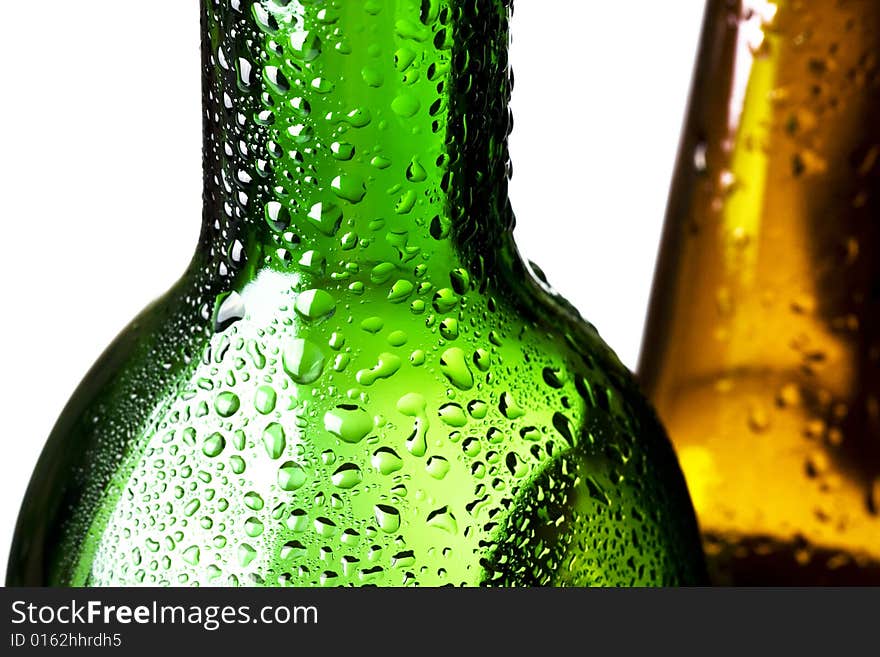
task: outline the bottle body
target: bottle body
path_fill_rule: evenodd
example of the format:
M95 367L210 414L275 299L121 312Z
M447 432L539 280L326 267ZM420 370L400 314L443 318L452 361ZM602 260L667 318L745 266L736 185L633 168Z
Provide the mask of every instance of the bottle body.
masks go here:
M508 2L374 1L337 7L311 3L216 2L204 3L203 24L206 82L206 213L201 248L183 281L121 337L69 404L46 448L23 509L10 567L10 583L80 585L563 585L670 584L701 581L701 560L692 509L676 461L661 428L624 369L590 326L527 272L509 236L513 218L506 198L509 77L506 60Z
M664 434L618 364L606 360L606 348L578 321L553 317L560 310L549 303L528 320L510 310L505 293L484 296L498 301L490 314L472 291L461 296L472 308L456 316L464 323L487 312L470 334L441 345L436 330L388 312L381 301L346 315L348 344L337 351L327 345L339 326L303 333L253 319L241 320L206 346L191 372L155 397L147 431L135 437L140 444L119 463L101 500L46 555L52 569L39 583L86 585L480 585L599 585L674 584L700 581L693 526L686 492ZM261 275L241 296L265 294L296 304L289 282L271 273ZM69 466L87 472L96 466L88 462Z
M714 581L727 584L858 584L878 581L880 458L877 417L877 267L874 254L880 245L876 223L878 179L875 164L880 98L874 52L880 40L880 16L874 3L854 2L814 6L796 2L756 3L710 3L681 158L673 188L640 371L641 379L670 432L685 471L698 514Z

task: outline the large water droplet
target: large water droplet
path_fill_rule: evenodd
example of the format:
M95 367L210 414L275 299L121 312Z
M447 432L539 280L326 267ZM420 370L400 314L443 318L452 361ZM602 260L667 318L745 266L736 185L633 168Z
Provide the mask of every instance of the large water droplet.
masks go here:
M348 443L358 443L373 429L373 419L362 409L353 405L340 405L324 415L324 427L331 433Z
M184 561L194 566L199 564L200 558L200 550L198 546L192 546L183 551L183 557Z
M215 332L220 332L225 331L231 325L245 317L246 311L244 300L238 292L234 291L218 296L214 316L214 328Z
M442 457L436 456L431 456L426 463L426 470L434 479L442 480L446 475L450 469L450 465L448 460Z
M403 468L403 462L399 455L392 449L387 447L383 447L376 450L372 456L371 462L376 469L383 475L388 475L398 471Z
M246 543L242 543L238 549L238 559L240 567L246 567L257 557L257 551L250 545Z
M401 522L399 511L394 507L382 504L379 504L374 507L374 512L375 518L381 530L387 533L393 533L399 530Z
M300 315L310 320L324 319L332 315L336 307L336 303L332 296L324 290L315 289L305 291L298 295L295 305L295 308Z
M240 399L236 394L230 391L224 391L217 395L215 402L215 409L220 416L226 418L230 417L236 413L240 407Z
M440 361L441 371L453 385L462 390L467 390L473 387L474 383L473 375L468 367L465 353L461 348L453 347L445 351L442 355Z
M287 461L279 468L278 475L278 484L281 489L287 492L297 490L303 486L307 477L305 472L300 465L292 461Z
M277 394L273 387L269 385L263 385L258 388L255 394L254 405L258 412L265 415L271 413L275 408L277 401Z
M305 339L295 339L285 348L282 359L285 372L298 384L310 384L317 380L322 374L325 358L320 348Z
M222 453L226 445L225 437L219 433L213 433L205 439L202 450L205 455L209 457L215 457Z
M448 507L445 506L433 511L427 516L427 522L428 526L436 528L451 534L456 534L458 530L457 522L453 514L449 512Z
M256 511L261 510L264 506L264 499L257 493L252 491L244 494L244 501L246 506L251 509Z
M361 370L356 373L356 380L361 384L367 386L373 385L377 380L390 378L399 370L402 365L402 359L395 354L384 352L379 355L377 364L372 368L368 370Z
M281 457L286 447L286 435L283 427L278 423L273 422L267 426L263 433L262 440L266 452L271 459L277 459Z
M337 196L354 204L360 203L368 192L364 181L357 177L352 175L342 175L335 178L331 181L331 187Z
M261 535L264 530L264 523L257 518L252 516L246 520L244 524L245 532L247 535L253 538Z
M420 109L420 102L415 96L408 94L403 94L396 97L392 102L392 108L395 113L402 117L407 118L413 117Z
M293 541L289 541L282 546L279 556L284 561L289 561L295 559L303 559L307 554L307 549L301 542L294 540Z
M331 480L336 487L344 489L350 489L358 485L362 481L363 477L361 470L357 465L350 463L346 463L339 467L331 476Z
M464 411L460 405L455 403L449 403L440 407L438 412L440 417L444 423L450 426L458 428L465 426L468 421L468 419Z

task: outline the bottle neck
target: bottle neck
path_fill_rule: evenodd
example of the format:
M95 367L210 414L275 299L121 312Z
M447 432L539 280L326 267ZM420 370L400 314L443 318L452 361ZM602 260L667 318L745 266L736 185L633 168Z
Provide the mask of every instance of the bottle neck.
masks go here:
M880 269L869 252L880 243L876 217L880 209L880 157L880 79L876 53L880 47L880 4L872 1L805 3L792 0L710 1L684 138L671 196L640 372L647 390L670 390L686 381L703 381L727 372L762 368L820 380L830 392L845 395L855 379L865 343L879 333L876 323L876 283Z
M221 275L245 269L271 268L343 279L359 272L364 264L412 267L439 256L463 261L493 253L509 236L513 221L507 198L510 77L507 54L511 0L370 0L336 3L292 1L202 0L205 200L201 250Z

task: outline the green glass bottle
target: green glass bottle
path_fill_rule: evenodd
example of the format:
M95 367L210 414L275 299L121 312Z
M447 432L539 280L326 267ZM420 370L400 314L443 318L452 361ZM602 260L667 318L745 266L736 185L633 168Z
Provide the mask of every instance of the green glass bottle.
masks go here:
M647 585L703 582L703 562L690 499L666 436L627 372L590 326L519 258L512 239L513 215L507 198L510 76L507 56L511 0L202 0L205 180L203 229L196 255L183 279L128 327L93 368L63 413L42 455L20 514L7 580L14 585Z

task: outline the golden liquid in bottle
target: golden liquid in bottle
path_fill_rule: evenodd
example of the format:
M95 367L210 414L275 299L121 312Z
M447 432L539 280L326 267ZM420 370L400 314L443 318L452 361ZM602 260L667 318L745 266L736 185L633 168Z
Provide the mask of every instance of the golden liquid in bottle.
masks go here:
M880 584L880 201L880 3L864 0L816 2L749 0L742 2L710 2L680 161L674 183L639 374L675 444L700 521L713 579L717 584Z

